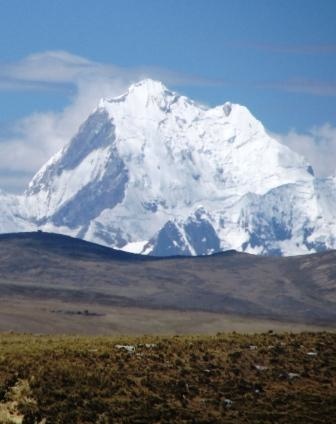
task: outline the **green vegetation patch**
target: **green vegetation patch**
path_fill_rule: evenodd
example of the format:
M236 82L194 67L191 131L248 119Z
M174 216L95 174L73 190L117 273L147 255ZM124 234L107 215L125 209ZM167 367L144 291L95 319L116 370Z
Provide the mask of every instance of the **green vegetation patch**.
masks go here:
M287 423L336 423L336 334L326 333L275 334L271 333L248 335L235 334L219 334L213 337L143 337L139 338L85 337L58 337L6 334L0 335L0 422L29 424L86 423Z

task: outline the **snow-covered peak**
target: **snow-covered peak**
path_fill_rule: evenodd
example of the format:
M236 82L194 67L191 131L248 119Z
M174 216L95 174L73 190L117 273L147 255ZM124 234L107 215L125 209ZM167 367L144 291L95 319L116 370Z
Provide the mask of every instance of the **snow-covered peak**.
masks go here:
M100 108L109 108L109 104L122 103L135 103L139 106L145 107L149 105L150 101L159 102L164 98L175 98L176 94L168 89L162 82L150 79L145 79L131 85L130 86L127 91L119 96L110 98L104 98L100 100L99 105Z
M269 136L261 122L256 119L246 107L230 102L214 107L203 106L184 96L169 90L160 82L147 79L130 86L126 93L118 97L101 100L98 107L81 126L76 136L36 174L26 193L26 204L32 221L47 230L66 233L111 246L125 249L144 248L145 252L203 254L223 249L245 250L256 253L279 252L287 254L294 251L302 253L316 245L311 222L318 222L318 237L326 233L325 229L333 220L336 198L327 195L335 186L331 183L317 184L308 163L301 157ZM332 245L332 241L324 240L325 245ZM332 210L328 215L324 209Z
M159 81L148 78L143 80L142 80L131 85L129 88L128 92L131 93L137 92L149 96L157 96L165 94L171 93L163 83Z
M28 195L45 192L48 214L53 212L53 205L68 202L78 190L93 179L102 179L113 158L119 158L128 174L128 188L134 186L144 202L165 197L165 202L175 207L180 199L187 204L202 201L205 197L215 201L232 197L232 201L249 192L263 194L276 186L312 178L306 171L307 165L303 159L267 135L262 124L243 106L229 103L211 108L204 107L167 89L161 82L147 79L130 86L125 94L116 98L102 100L98 108L81 127L79 132L65 149L57 155L39 172L30 185ZM50 186L52 178L57 182L57 189ZM39 202L39 209L45 207L45 202Z

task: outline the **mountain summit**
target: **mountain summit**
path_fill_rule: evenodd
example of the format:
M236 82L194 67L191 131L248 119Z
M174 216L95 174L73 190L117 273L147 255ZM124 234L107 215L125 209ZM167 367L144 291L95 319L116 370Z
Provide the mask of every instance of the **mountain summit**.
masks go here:
M161 82L147 79L130 86L127 92L119 97L102 99L95 110L81 126L78 132L68 145L50 159L34 177L23 197L16 199L18 209L6 221L11 222L26 222L27 228L38 228L70 235L128 251L164 256L171 255L202 255L229 249L234 249L253 253L289 255L336 247L334 222L336 211L335 181L331 179L320 180L314 177L312 169L304 159L269 136L260 122L242 105L227 103L210 109L166 88ZM13 210L14 199L7 200ZM1 227L4 231L7 224L3 223Z

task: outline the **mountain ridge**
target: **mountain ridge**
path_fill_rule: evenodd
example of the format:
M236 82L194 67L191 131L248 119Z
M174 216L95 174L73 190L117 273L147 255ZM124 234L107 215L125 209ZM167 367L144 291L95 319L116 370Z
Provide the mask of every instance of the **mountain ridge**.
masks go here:
M198 257L171 257L157 258L144 255L134 255L63 235L40 232L0 235L0 294L3 299L25 299L29 301L60 301L66 304L89 304L91 308L101 305L111 307L134 308L155 310L198 311L242 316L254 318L310 324L336 326L336 291L334 282L336 275L336 251L293 257L265 257L236 252L230 252Z

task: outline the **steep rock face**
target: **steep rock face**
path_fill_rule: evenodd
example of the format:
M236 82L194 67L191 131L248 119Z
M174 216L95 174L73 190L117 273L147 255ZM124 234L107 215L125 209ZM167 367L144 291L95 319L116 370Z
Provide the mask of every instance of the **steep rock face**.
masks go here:
M172 221L168 221L163 227L150 241L145 247L143 251L145 253L147 252L155 256L195 255L208 255L221 250L221 242L211 222L211 219L203 208L200 208L184 222Z
M253 117L245 107L229 103L212 108L207 108L169 90L158 81L145 80L131 86L127 93L117 98L101 100L98 107L81 127L77 135L36 174L25 194L25 206L29 212L29 221L46 230L68 234L106 245L136 252L159 255L202 255L221 250L233 249L264 254L294 254L334 247L334 223L335 187L334 180L316 180L310 167L303 158L269 137L261 123Z
M40 226L48 222L58 227L66 226L72 229L80 227L86 227L105 209L112 208L124 198L125 188L128 178L127 170L123 161L118 153L115 143L115 126L105 110L99 110L88 118L70 144L61 152L49 161L46 165L32 180L26 193L27 202L35 220Z

